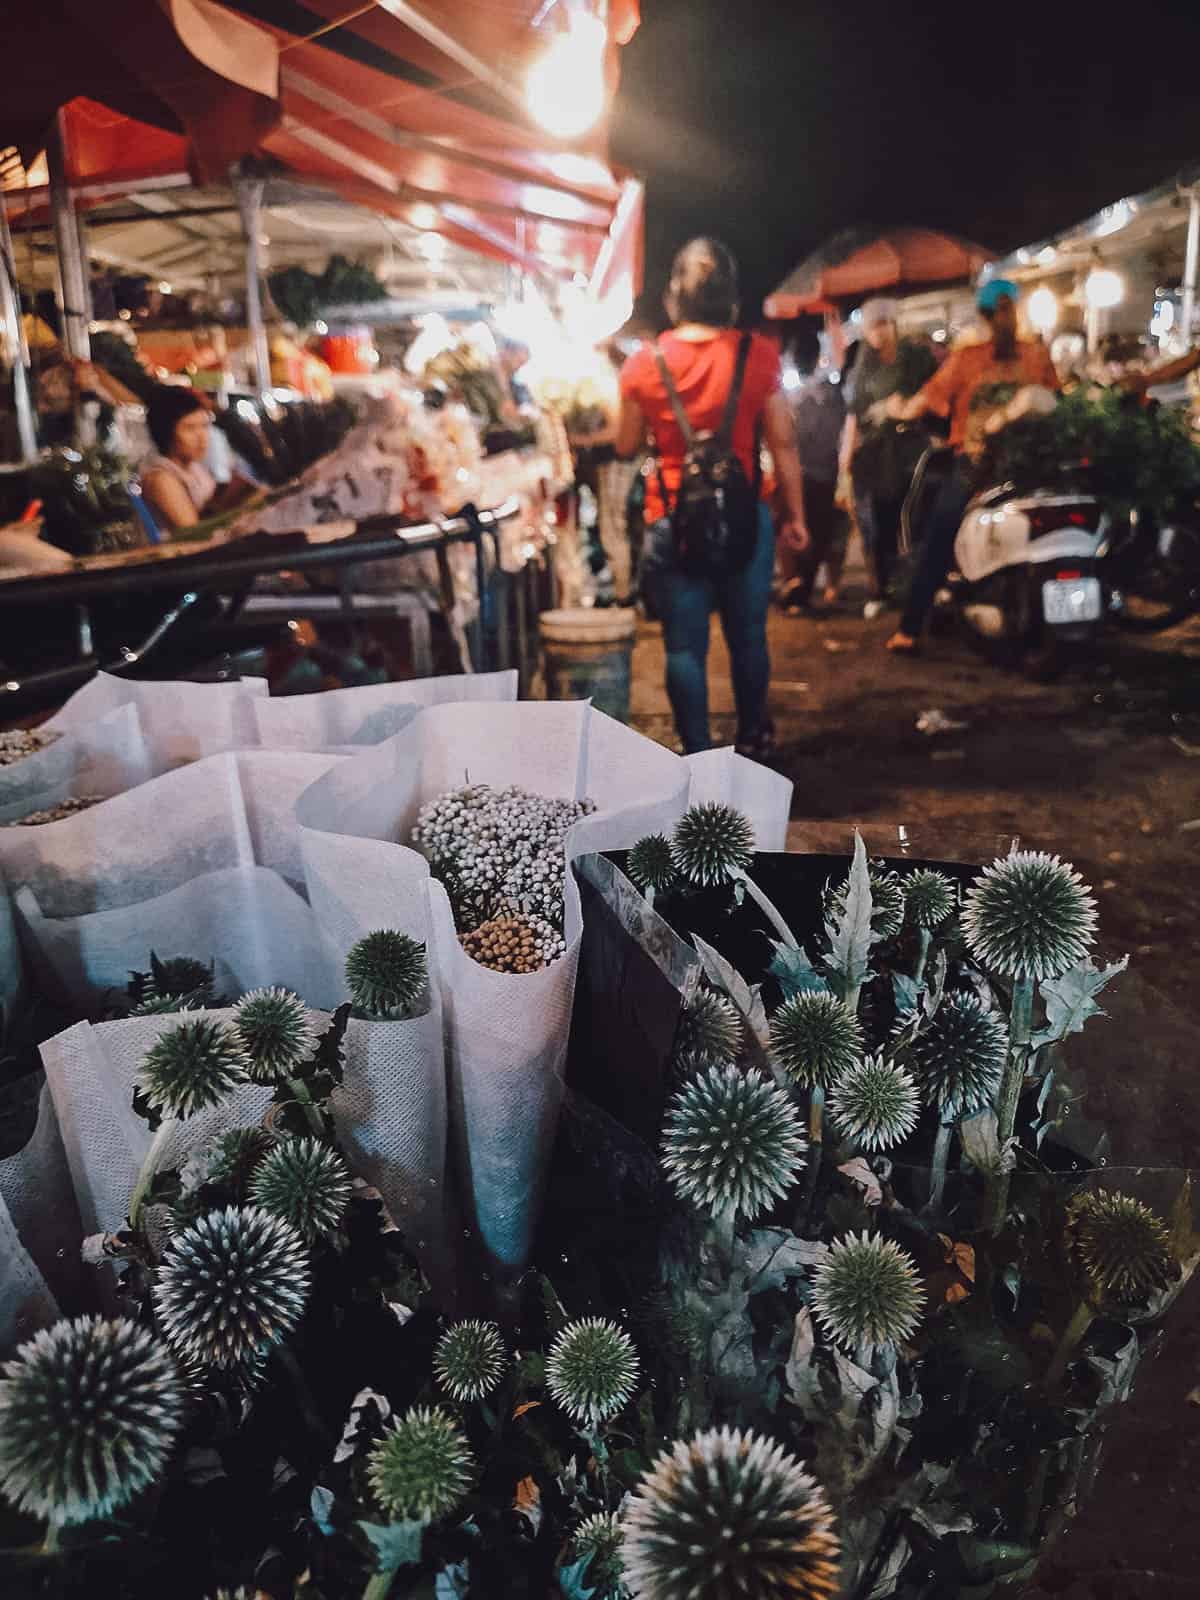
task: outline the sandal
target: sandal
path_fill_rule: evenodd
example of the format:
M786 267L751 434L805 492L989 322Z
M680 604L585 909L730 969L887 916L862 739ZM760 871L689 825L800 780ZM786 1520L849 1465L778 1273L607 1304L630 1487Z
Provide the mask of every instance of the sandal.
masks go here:
M920 643L918 639L898 629L886 642L885 649L889 652L904 655L914 656L920 654Z

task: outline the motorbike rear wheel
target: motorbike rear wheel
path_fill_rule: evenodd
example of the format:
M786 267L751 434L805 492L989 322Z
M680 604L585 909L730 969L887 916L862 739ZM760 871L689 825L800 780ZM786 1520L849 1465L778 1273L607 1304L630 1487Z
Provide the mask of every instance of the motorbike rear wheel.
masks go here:
M1121 583L1122 604L1114 613L1115 624L1125 632L1147 634L1165 631L1200 611L1200 528L1189 524L1174 524L1159 530L1154 541L1154 549L1138 566L1137 570Z

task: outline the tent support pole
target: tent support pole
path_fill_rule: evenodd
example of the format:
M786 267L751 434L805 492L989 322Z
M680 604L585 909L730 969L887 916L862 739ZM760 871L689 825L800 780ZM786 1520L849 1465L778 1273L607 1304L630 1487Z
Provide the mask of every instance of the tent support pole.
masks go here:
M22 323L14 253L5 200L0 195L0 320L3 324L11 365L14 407L22 462L31 462L37 455L36 421L29 378L29 356Z
M67 175L65 114L59 109L47 140L46 149L50 180L50 196L58 269L59 294L61 307L63 344L71 358L86 361L90 359L89 317L88 310L90 299L86 261L81 252L81 232Z
M235 187L246 249L245 280L247 324L251 348L256 389L261 394L271 387L269 347L263 315L260 280L261 270L261 217L264 182L260 179L235 174Z
M1193 343L1192 325L1195 311L1198 270L1200 266L1200 187L1194 187L1189 191L1189 214L1181 315L1183 335L1188 349Z

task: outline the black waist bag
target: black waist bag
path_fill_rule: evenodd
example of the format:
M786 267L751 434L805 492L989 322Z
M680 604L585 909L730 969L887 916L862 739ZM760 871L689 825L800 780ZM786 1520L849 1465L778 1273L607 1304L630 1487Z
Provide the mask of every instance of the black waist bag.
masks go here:
M687 416L661 350L655 349L656 362L685 445L681 484L671 516L675 559L679 570L688 575L720 580L744 571L754 553L758 532L758 481L751 482L732 446L732 434L743 387L752 335L745 334L740 341L733 382L717 433L696 432Z

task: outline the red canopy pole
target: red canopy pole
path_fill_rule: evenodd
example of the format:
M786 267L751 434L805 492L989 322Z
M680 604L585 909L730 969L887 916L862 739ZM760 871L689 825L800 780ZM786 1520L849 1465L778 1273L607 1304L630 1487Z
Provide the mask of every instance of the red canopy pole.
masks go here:
M46 143L46 152L50 184L50 198L58 267L59 295L62 319L62 343L71 357L85 361L91 359L88 308L90 296L86 263L80 250L81 236L69 181L66 154L66 120L61 107L57 112Z

